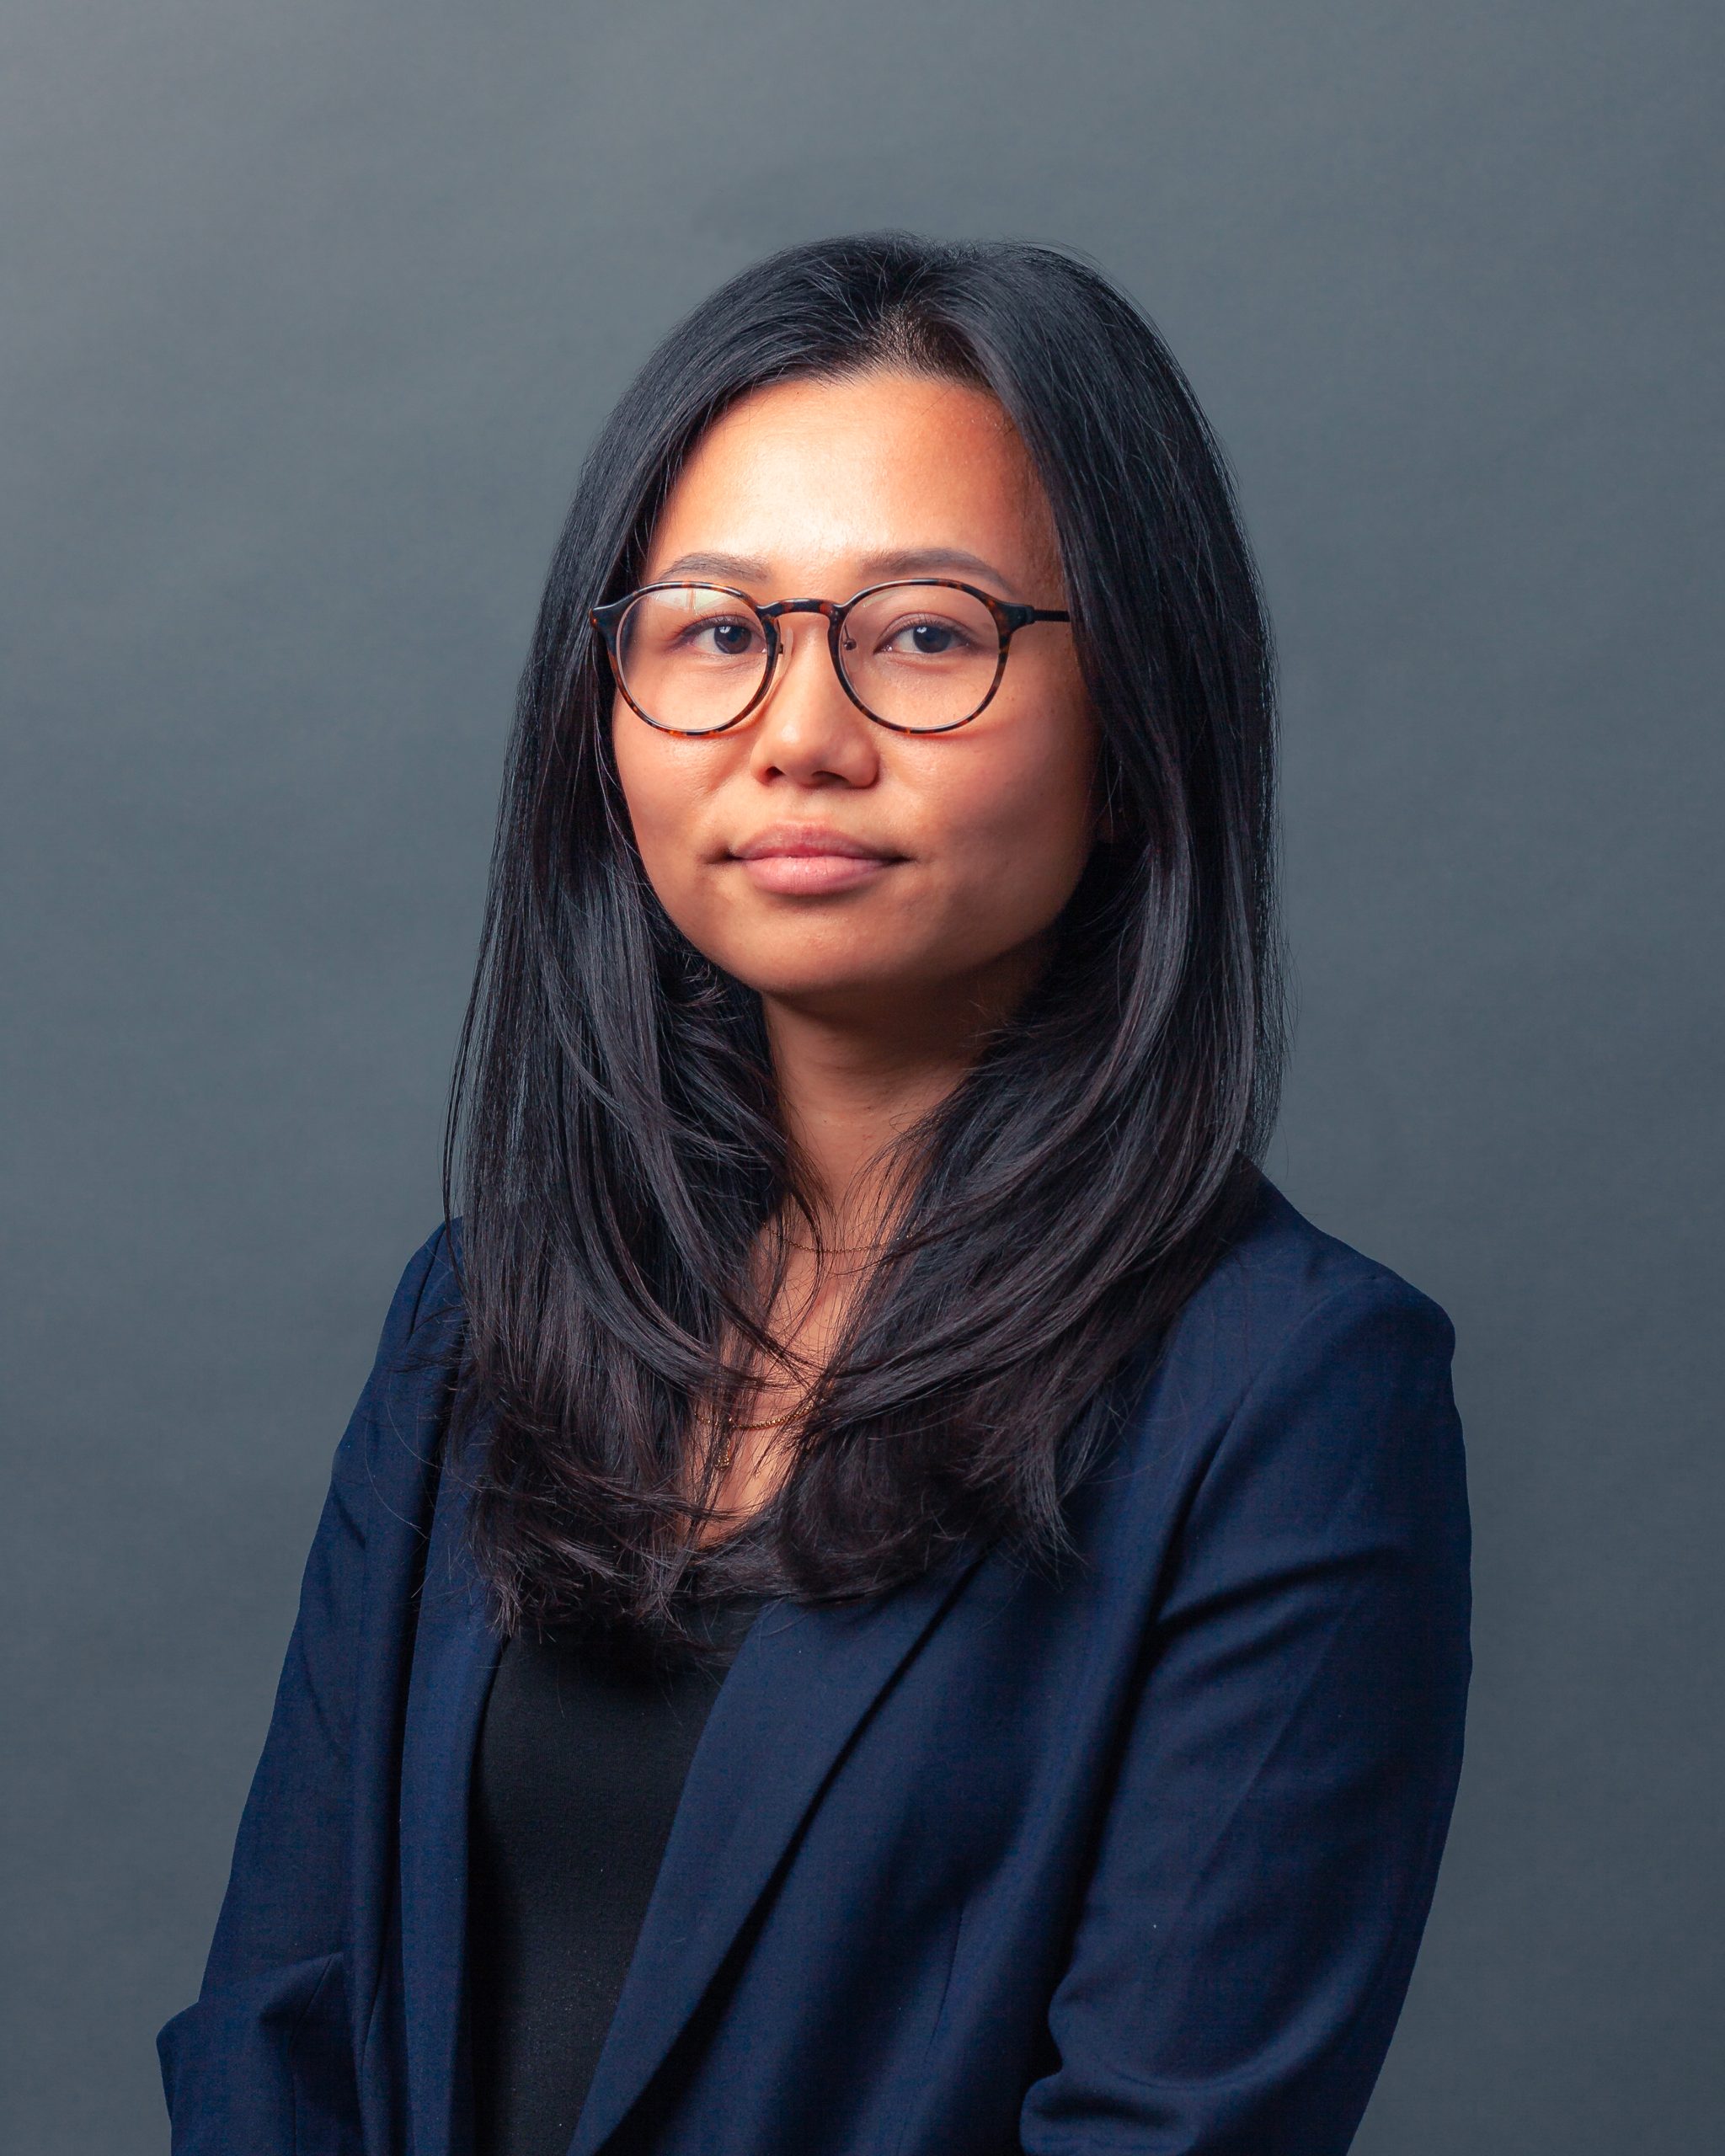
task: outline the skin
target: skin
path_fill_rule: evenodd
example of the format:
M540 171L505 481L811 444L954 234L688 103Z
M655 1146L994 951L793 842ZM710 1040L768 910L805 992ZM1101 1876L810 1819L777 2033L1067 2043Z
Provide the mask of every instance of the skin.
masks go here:
M655 730L616 698L611 741L634 836L648 876L673 922L706 957L761 995L783 1113L832 1254L825 1263L796 1251L770 1322L795 1364L818 1368L881 1225L875 1161L960 1081L988 1035L1022 1000L1048 961L1053 924L1073 892L1097 834L1097 739L1067 626L1040 623L1017 632L998 693L977 719L950 734L911 738L875 725L848 700L833 671L820 616L782 618L785 649L767 701L738 728L692 740ZM955 575L1008 601L1065 606L1053 519L1023 441L995 399L967 385L884 369L836 380L777 384L739 402L698 442L655 526L641 580L713 580L765 603L795 595L841 600L894 575ZM733 1518L766 1499L783 1467L780 1433L741 1433L718 1492L720 1513ZM802 1389L793 1374L765 1372L748 1417L764 1420L793 1404Z

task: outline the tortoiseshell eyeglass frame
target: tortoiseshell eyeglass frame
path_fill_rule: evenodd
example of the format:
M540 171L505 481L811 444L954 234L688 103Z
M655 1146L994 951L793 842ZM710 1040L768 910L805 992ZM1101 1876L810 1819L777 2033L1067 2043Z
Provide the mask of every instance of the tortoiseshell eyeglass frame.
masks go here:
M734 731L757 710L771 690L782 649L777 620L788 614L819 614L826 620L830 659L846 697L872 723L903 735L926 736L951 732L975 720L994 698L1005 672L1011 639L1018 630L1037 622L1071 622L1070 612L1008 602L965 582L945 578L900 579L871 584L843 603L814 598L793 598L761 606L740 590L695 579L651 584L590 610L590 620L605 643L617 687L632 710L650 727L685 738L704 739ZM995 673L986 692L971 712L940 727L907 727L885 718L868 708L847 677L842 661L841 640L844 621L853 608L880 590L899 588L951 589L963 592L985 606L995 622L999 640ZM643 709L628 691L619 660L617 639L624 615L637 600L657 590L710 590L739 600L762 622L767 655L761 682L747 704L731 719L718 727L689 729L670 728Z

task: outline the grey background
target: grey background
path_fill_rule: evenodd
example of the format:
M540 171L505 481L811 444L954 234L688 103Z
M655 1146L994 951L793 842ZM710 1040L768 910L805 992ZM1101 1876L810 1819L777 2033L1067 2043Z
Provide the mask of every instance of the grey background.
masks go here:
M1298 1060L1271 1171L1317 1221L1405 1272L1452 1312L1477 1515L1479 1670L1463 1796L1410 2005L1359 2144L1373 2156L1587 2156L1709 2146L1721 2102L1717 1443L1720 714L1716 689L1719 12L1713 0L1274 5L904 0L761 5L13 0L3 37L5 806L8 1656L10 2131L20 2156L163 2148L151 2036L194 1992L329 1459L400 1264L435 1220L440 1107L474 939L506 713L549 547L589 433L652 340L718 278L777 243L880 223L1075 243L1146 302L1188 366L1236 462L1284 647L1288 897L1302 1003Z

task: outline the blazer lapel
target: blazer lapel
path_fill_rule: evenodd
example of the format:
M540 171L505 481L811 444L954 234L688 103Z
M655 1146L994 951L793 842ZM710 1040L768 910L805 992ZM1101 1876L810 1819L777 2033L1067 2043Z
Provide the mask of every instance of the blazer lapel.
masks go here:
M972 1549L879 1603L819 1609L777 1603L763 1609L719 1691L693 1760L628 1973L568 2156L594 2156L626 2117L698 2005L730 1946L771 1881L849 1740L887 1684L944 1610L982 1555Z
M460 1498L452 1478L446 1476L433 1524L416 1633L403 1746L401 1796L401 1929L409 2091L415 2156L465 2156L467 2089L459 2057L467 1914L468 1810L471 1775L487 1694L502 1645L487 1622L483 1596L462 1548Z

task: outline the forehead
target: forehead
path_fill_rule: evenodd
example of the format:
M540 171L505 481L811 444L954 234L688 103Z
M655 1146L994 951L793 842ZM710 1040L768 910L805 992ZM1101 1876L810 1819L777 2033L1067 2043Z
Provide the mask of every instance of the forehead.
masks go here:
M846 572L884 555L950 549L994 562L1016 583L1045 575L1056 557L1052 518L1027 451L1003 408L985 392L957 382L886 370L834 380L788 382L755 392L727 411L697 443L654 528L645 569L649 579L682 554L709 552L756 560L770 569Z

